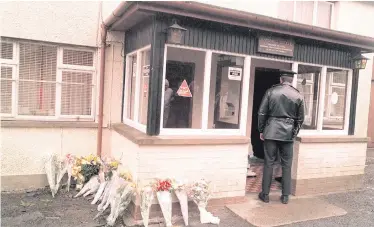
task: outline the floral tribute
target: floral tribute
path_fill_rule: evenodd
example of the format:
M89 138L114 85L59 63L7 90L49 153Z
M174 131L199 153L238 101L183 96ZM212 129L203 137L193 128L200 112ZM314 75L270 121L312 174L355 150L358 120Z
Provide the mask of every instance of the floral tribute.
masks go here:
M173 180L172 185L172 187L180 203L182 214L184 222L185 225L188 226L188 203L187 188L186 184L182 181L178 180Z
M156 194L164 217L165 221L167 227L172 226L171 220L172 216L172 202L171 198L172 182L170 179L160 180L162 179L157 179L155 185Z
M101 162L100 158L91 154L85 157L76 158L72 170L72 175L77 182L77 186L75 187L79 190L83 188L83 184L88 182L92 176L97 175L98 175L100 168L102 162Z
M219 218L215 217L209 212L206 209L207 203L210 196L209 183L206 181L202 179L202 180L195 182L191 187L191 189L189 193L190 198L196 203L200 212L200 220L202 224L210 223L215 224L219 224L220 220Z
M143 221L143 225L146 227L148 227L149 221L149 216L150 210L154 197L154 193L152 187L153 186L147 185L142 188L139 193L140 195L140 204L141 214Z
M220 219L214 216L205 209L211 194L208 181L202 180L198 181L190 185L183 181L172 179L156 179L154 183L145 186L138 190L133 180L132 174L128 171L119 171L121 163L113 159L102 160L97 156L93 155L89 155L85 157L77 157L67 154L62 161L58 161L56 154L50 153L45 160L45 169L53 198L58 190L63 177L67 172L68 176L67 186L69 191L71 176L77 181L76 187L79 192L75 197L84 196L95 193L94 199L91 203L92 205L99 203L98 208L99 212L94 219L104 214L110 205L110 213L107 219L107 226L113 226L118 218L127 208L133 197L137 192L140 197L140 207L143 220L144 226L148 227L150 210L155 192L165 220L166 226L172 226L172 204L171 193L174 192L180 203L184 224L188 227L188 197L196 203L200 212L200 221L204 224L206 223L219 224Z

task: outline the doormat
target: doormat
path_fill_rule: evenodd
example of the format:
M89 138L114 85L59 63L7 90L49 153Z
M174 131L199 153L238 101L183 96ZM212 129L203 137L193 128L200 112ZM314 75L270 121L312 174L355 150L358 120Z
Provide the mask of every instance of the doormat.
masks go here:
M263 227L268 227L284 225L300 222L345 215L347 212L343 209L333 205L321 199L313 198L296 198L292 197L289 204L285 205L280 203L279 199L279 195L271 195L269 204L262 203L257 199L257 195L251 195L247 203L227 205L228 209L254 226Z

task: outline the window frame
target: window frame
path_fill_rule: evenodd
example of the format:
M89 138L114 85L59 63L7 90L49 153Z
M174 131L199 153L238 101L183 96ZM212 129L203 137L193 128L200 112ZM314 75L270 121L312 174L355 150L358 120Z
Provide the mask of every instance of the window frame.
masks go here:
M301 129L299 134L300 136L307 135L348 135L349 121L351 99L352 81L353 71L352 69L329 66L324 65L312 64L300 62L293 62L293 71L297 73L298 71L298 65L300 64L309 66L313 66L322 67L320 79L320 85L318 96L317 119L317 129ZM341 70L345 70L348 72L347 77L347 83L344 115L343 130L323 130L323 120L327 118L324 117L325 103L325 95L327 83L327 68ZM297 74L294 74L294 81L293 85L297 84Z
M312 24L309 24L307 25L311 25L324 28L326 27L318 26L317 22L318 12L318 5L320 1L314 0L313 3L313 13ZM335 16L335 12L334 8L335 6L333 2L327 1L323 1L323 2L328 4L331 5L331 9L330 22L329 27L325 29L334 29L335 19L334 21ZM294 0L293 3L293 12L292 21L296 23L302 23L297 21L296 20L297 4L295 3L299 2ZM276 17L280 18L279 15Z
M123 123L124 123L145 133L146 131L146 125L139 123L139 119L140 89L141 76L142 58L143 52L147 51L151 49L151 44L143 47L126 54L125 79L124 77L125 83L124 89L123 110L122 119ZM130 94L130 90L128 86L130 85L129 81L131 80L132 74L130 76L130 66L129 62L130 57L134 56L136 54L137 63L136 67L135 90L134 98L135 98L134 104L133 108L134 120L127 117L127 113L128 107L132 104L127 102Z
M164 97L164 89L162 90L160 122L160 135L213 135L220 136L229 135L246 136L246 128L248 109L249 82L250 74L251 56L247 55L229 52L206 49L172 44L165 44L164 54L162 87L165 87L166 72L167 52L168 47L192 50L205 52L203 99L202 106L201 129L179 128L163 128ZM240 106L241 106L239 116L239 129L208 129L210 85L211 69L212 66L211 61L213 53L230 55L244 58L243 74L242 81L242 94Z
M97 72L96 68L97 62L97 51L92 48L86 47L76 47L60 44L53 44L46 42L26 40L13 40L5 39L0 42L13 43L13 59L11 60L0 58L0 62L1 66L10 66L14 67L13 73L12 98L12 114L8 114L0 113L0 116L5 120L27 120L50 121L92 121L95 119L96 107L96 94ZM20 58L19 60L20 43L26 43L39 44L45 46L56 46L57 50L56 61L56 81L50 83L56 84L55 97L55 113L51 116L44 116L22 115L18 114L19 82L19 70ZM61 114L61 102L62 72L64 71L70 71L92 73L91 115L65 115ZM63 64L63 49L68 49L78 51L85 51L93 53L93 66L80 66Z

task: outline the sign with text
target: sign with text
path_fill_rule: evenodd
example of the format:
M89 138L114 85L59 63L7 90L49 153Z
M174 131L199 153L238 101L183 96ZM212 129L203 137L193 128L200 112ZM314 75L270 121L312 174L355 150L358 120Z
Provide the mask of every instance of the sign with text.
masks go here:
M228 76L229 80L232 80L241 81L242 77L242 68L234 67L229 67L228 70Z
M257 51L261 53L265 53L269 54L280 55L284 56L293 57L294 53L294 41L291 39L285 39L277 37L263 36L259 36L258 39L258 47Z
M185 79L180 86L177 92L178 95L182 97L192 97L192 94L186 81Z

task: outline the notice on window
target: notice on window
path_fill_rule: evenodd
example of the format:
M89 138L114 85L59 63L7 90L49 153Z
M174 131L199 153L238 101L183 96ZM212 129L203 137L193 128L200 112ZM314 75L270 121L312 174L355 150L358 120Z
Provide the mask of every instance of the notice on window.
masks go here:
M240 81L242 80L242 68L234 67L229 67L228 70L228 76L229 80L233 80Z
M184 80L179 88L177 92L178 95L182 97L192 97L192 94L190 90L186 81L187 80Z
M146 65L144 66L143 67L143 76L145 77L149 77L150 71L150 65Z

